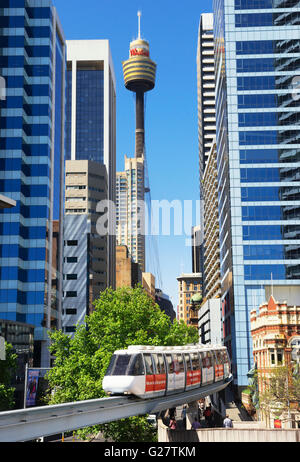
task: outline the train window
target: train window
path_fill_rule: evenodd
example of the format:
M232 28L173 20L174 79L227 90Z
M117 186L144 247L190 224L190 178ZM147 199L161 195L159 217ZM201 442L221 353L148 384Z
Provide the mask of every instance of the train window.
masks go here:
M200 370L200 368L199 357L197 353L191 353L192 369L193 370Z
M154 374L152 360L151 354L144 354L145 363L146 369L146 375L150 375Z
M184 365L183 358L182 354L177 354L178 368L178 372L184 372Z
M192 370L191 365L190 357L189 354L185 354L185 361L186 363L187 371L191 371Z
M228 357L228 352L224 350L223 353L223 362L226 363L230 363L229 356Z
M207 351L208 352L201 353L202 359L202 363L204 368L211 367L212 365L212 353Z
M131 361L129 370L128 375L137 376L146 374L145 373L143 360L141 354L136 354L138 355L133 355L132 361Z
M160 372L160 368L158 359L158 355L156 354L152 354L152 355L154 362L155 366L155 370L154 372L155 374L159 374Z
M165 374L166 372L165 368L165 364L164 359L162 354L158 354L159 373L161 374Z
M217 360L219 365L223 364L224 360L223 361L223 356L221 351L217 351L216 354Z
M129 364L130 358L131 360L131 355L125 355L127 354L123 355L115 355L115 358L113 367L112 371L110 375L126 375L127 368Z
M174 367L173 360L171 354L166 354L167 363L168 369L168 373L174 373Z

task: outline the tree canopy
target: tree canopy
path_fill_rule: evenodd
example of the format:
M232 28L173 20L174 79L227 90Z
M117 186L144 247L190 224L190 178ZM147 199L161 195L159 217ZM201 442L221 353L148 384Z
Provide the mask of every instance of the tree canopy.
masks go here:
M16 370L17 366L17 355L13 352L13 348L11 344L5 342L6 356L6 360L0 360L0 412L12 409L15 403L14 400L14 393L15 389L9 385L11 384L12 373Z
M85 325L78 326L73 338L61 331L55 331L50 334L51 342L50 351L55 357L54 367L49 371L48 376L51 392L48 399L51 404L99 398L105 396L102 386L102 381L114 350L123 349L130 345L182 345L190 343L198 343L198 333L196 329L176 320L172 323L167 315L166 316L140 286L133 289L125 287L116 290L108 289L101 293L99 299L94 303L95 309L90 315L86 316ZM106 437L110 437L115 441L129 441L125 438L141 438L134 441L146 441L149 437L150 429L141 418L136 417L113 423L92 429L95 431L101 429Z

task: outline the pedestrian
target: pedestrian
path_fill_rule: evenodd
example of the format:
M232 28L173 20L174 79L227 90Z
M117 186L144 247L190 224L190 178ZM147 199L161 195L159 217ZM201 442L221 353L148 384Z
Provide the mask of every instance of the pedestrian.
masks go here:
M208 406L205 410L203 414L204 414L205 420L207 424L207 426L210 426L211 424L211 419L212 415L211 406Z
M169 427L170 429L175 430L176 430L177 424L176 420L175 418L171 418L170 420Z
M223 422L223 427L228 428L232 428L233 426L232 421L227 414Z
M186 428L186 418L187 408L185 405L182 410L182 411L181 415L183 423L183 427Z
M201 426L197 418L195 418L194 423L193 421L192 428L193 430L197 430L197 429L201 428Z
M199 418L200 420L203 416L204 408L204 403L202 400L199 404L198 402L199 407L198 410Z

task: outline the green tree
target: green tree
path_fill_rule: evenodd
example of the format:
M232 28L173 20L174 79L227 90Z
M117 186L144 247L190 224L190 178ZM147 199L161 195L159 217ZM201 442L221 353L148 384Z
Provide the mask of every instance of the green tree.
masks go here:
M141 287L133 288L121 288L116 290L108 289L101 293L100 298L94 303L95 309L85 320L85 326L78 326L73 339L59 331L55 331L50 334L51 342L51 351L55 358L55 365L47 375L52 392L49 400L50 404L99 398L105 396L102 386L102 381L113 353L116 349L123 349L130 345L181 345L198 342L198 334L196 329L176 320L171 324L169 317L163 313ZM151 426L147 423L145 418L136 417L83 430L81 435L101 430L106 438L110 438L114 441L129 441L144 441L148 438L152 438Z
M13 353L12 349L12 345L5 342L6 356L6 360L0 360L0 412L6 411L12 409L15 403L14 400L14 393L15 389L11 385L11 380L13 372L17 369L17 355Z
M265 387L265 391L259 395L260 408L264 410L269 415L272 413L278 417L284 414L289 416L292 402L300 403L300 377L299 372L294 374L291 366L283 365L282 366L274 367L271 374L264 379Z

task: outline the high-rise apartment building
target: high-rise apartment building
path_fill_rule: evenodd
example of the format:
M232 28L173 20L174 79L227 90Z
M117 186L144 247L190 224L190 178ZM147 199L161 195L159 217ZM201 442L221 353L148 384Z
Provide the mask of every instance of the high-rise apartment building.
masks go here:
M108 40L71 40L67 42L67 80L66 103L66 160L88 160L105 165L107 173L107 199L111 204L115 204L116 156L116 88L114 69ZM108 221L109 225L107 239L108 286L115 287L115 254L114 207L108 207Z
M0 12L0 74L6 81L6 99L0 101L0 161L1 165L0 191L17 203L12 209L0 210L0 243L1 263L0 292L0 318L34 325L35 365L50 366L47 329L59 326L61 305L60 290L52 286L53 230L53 219L62 219L65 106L65 44L64 35L55 9L51 0L2 0ZM58 284L61 284L61 259L59 255L58 270ZM61 238L58 246L61 251Z
M63 330L70 333L75 331L75 324L83 322L84 316L93 310L93 301L97 299L102 291L109 286L108 257L107 246L109 237L97 234L97 222L101 217L96 209L99 202L107 200L107 183L106 168L104 164L86 160L67 160L65 168L65 206L64 229L63 296L63 309L62 324Z
M231 322L226 327L225 342L232 354L233 361L234 383L239 386L247 385L247 374L252 364L252 344L250 332L250 311L259 304L263 303L271 287L275 298L279 300L297 298L299 293L300 265L299 232L300 228L299 135L299 104L292 92L295 77L299 75L299 60L298 49L300 29L299 17L300 11L294 2L276 2L272 0L214 0L214 25L215 47L217 154L220 238L220 268L223 311Z
M128 249L129 255L134 263L138 263L140 268L140 272L145 272L145 233L143 228L145 224L144 189L144 156L131 158L125 156L125 172L117 172L116 193L116 225L117 245L126 245Z
M213 13L203 13L200 18L198 31L197 54L196 60L197 64L197 96L198 118L198 133L199 165L199 179L200 201L200 220L199 251L199 263L200 267L199 271L204 275L204 225L204 200L203 179L205 168L213 140L216 131L215 118L215 86L214 63L214 46L213 23ZM205 283L202 288L205 289Z
M220 297L221 293L220 268L220 260L219 256L220 252L219 229L218 210L218 190L217 171L216 148L216 143L214 138L208 157L203 177L203 189L204 211L204 275L204 289L203 287L204 297L208 299Z
M199 159L200 181L202 178L212 142L216 132L215 117L215 85L214 62L214 46L213 23L213 13L202 13L200 19L198 33L197 56L197 90L198 112L198 135Z

